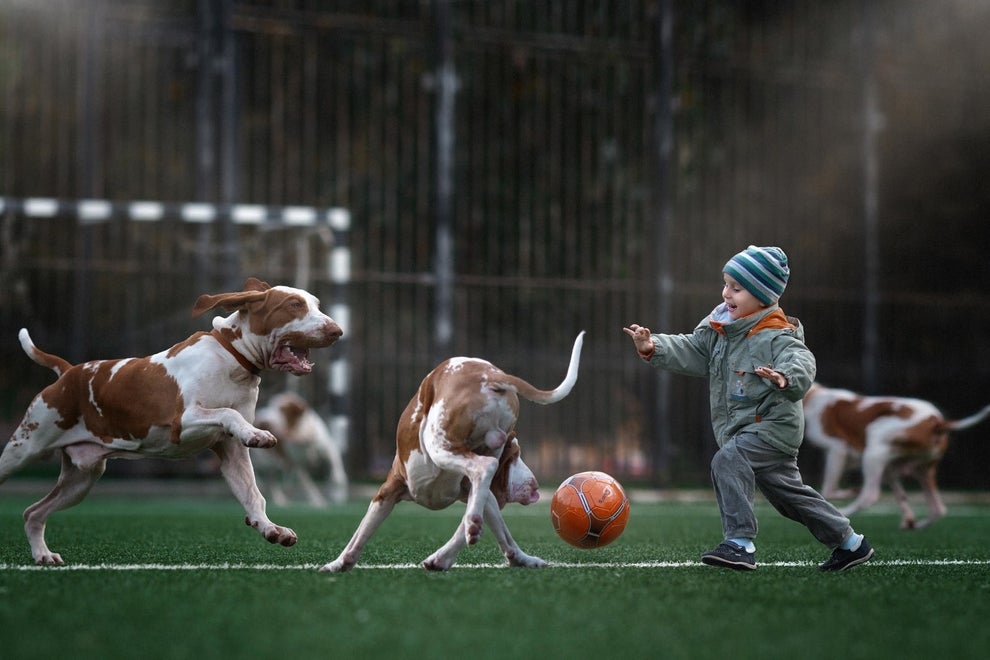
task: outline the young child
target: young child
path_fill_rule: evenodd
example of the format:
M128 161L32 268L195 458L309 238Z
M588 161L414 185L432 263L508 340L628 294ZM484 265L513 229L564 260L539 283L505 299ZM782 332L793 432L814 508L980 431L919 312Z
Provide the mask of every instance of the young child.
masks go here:
M777 304L790 276L787 258L781 248L750 246L730 259L723 269L722 302L689 334L652 334L648 328L633 324L622 330L631 337L640 356L654 366L682 374L709 378L712 426L719 449L711 461L711 473L722 521L724 541L701 557L704 564L742 570L756 569L754 541L759 530L754 512L755 487L781 515L803 524L819 542L833 549L831 557L818 568L823 571L840 571L868 561L874 552L867 540L851 528L849 520L812 488L804 484L795 460L803 437L804 422L802 400L815 378L816 358L803 342L804 331L797 319L786 316Z

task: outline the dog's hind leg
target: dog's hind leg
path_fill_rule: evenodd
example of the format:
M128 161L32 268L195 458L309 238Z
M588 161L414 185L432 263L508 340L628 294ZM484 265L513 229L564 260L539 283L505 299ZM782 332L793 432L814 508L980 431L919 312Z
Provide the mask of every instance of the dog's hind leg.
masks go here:
M22 420L9 439L0 456L0 485L24 467L49 455L52 451L52 446L64 432L59 425L62 421L58 413L47 406L42 397L38 396L32 402Z
M62 451L61 470L57 483L46 497L27 508L24 513L25 529L35 563L45 565L60 565L65 563L60 555L51 551L45 542L45 532L47 519L52 513L72 507L82 501L105 471L106 465L106 452L99 446L88 444L69 446Z
M421 565L426 571L445 571L450 569L454 564L459 553L467 544L465 533L465 520L462 518L452 537L440 548L423 561Z
M49 450L36 451L34 444L17 441L12 438L6 445L0 457L0 485L23 467L45 456Z
M945 505L941 498L937 485L936 476L936 465L930 465L918 470L923 472L919 476L919 480L923 488L926 500L929 510L929 516L917 525L918 528L924 528L946 515L947 510Z
M319 572L344 572L352 569L360 557L367 542L391 512L398 502L410 498L405 482L400 478L391 473L370 503L367 512L350 540L338 557L320 568Z
M381 499L375 498L370 504L368 509L358 528L344 549L336 559L320 568L318 572L345 572L352 569L360 557L367 542L395 506L396 502L388 499Z

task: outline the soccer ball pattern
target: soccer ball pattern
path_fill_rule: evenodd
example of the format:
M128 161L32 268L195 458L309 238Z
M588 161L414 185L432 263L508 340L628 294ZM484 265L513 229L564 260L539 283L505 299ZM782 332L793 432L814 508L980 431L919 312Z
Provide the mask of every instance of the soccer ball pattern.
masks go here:
M559 487L551 500L551 519L554 529L561 539L576 547L587 549L602 547L614 541L623 532L629 517L630 503L621 485L611 476L602 472L588 471L569 476Z

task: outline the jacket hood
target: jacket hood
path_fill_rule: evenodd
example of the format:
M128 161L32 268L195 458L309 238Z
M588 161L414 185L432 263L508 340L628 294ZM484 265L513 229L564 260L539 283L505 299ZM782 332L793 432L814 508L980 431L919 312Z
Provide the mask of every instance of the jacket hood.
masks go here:
M787 317L777 304L745 317L729 322L718 320L726 317L724 312L725 304L721 303L710 315L708 321L709 325L717 332L724 335L736 335L744 333L749 337L764 330L774 329L795 331L800 324L799 320L793 317Z

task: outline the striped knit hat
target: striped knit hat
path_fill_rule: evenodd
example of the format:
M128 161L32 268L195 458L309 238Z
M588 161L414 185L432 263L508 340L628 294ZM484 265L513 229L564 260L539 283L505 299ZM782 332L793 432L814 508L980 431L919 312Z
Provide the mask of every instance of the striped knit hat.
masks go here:
M751 245L747 249L732 257L726 264L723 271L732 277L754 296L767 306L777 301L785 289L789 275L788 259L785 253L779 247L758 247Z

